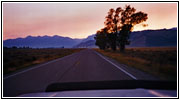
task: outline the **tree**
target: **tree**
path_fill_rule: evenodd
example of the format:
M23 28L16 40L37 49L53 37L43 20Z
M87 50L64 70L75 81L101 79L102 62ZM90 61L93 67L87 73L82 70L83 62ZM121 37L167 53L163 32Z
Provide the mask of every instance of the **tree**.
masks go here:
M115 11L112 7L109 11L107 16L105 17L106 19L104 23L105 27L99 31L97 32L96 37L96 45L101 46L100 48L103 49L109 48L107 47L110 46L112 50L116 51L116 46L118 46L121 52L122 50L122 53L125 49L125 45L129 45L130 43L129 38L132 31L135 25L139 24L147 20L148 18L146 13L140 11L138 12L137 13L135 8L130 6L131 5L126 5L124 9L123 9L120 7L118 7ZM147 25L143 24L141 25L145 26Z
M146 13L139 11L141 12L136 12L136 9L135 8L130 6L131 5L127 5L126 7L125 5L125 9L123 9L121 13L120 24L120 31L118 35L117 34L118 40L117 38L118 47L121 49L119 50L123 52L125 48L125 45L129 45L130 43L129 38L134 26L143 22L147 20L148 18Z
M105 27L104 29L98 30L94 38L95 38L96 42L95 44L98 46L99 46L100 49L105 50L107 46L107 31L106 33L107 29Z
M117 35L114 30L115 25L114 27L115 23L114 25L114 14L115 10L112 8L111 8L108 13L109 14L105 17L106 19L105 23L104 21L105 27L107 30L107 42L110 46L112 50L116 50L116 41Z

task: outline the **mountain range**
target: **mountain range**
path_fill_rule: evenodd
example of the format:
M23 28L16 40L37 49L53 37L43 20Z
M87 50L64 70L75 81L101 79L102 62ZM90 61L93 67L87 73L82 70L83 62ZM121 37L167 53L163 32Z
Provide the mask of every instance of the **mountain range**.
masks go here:
M129 46L132 47L152 47L167 46L177 46L177 28L173 28L169 29L165 29L153 30L148 30L133 32L131 33L130 40L131 42Z
M70 48L74 46L75 45L79 44L82 40L83 39L73 39L68 37L64 37L56 35L54 36L36 36L38 37L32 36L27 36L26 38L22 38L10 39L3 41L3 46L9 47L16 46L18 47L22 47L26 46L34 48L59 48L63 47L66 48Z
M93 48L98 47L95 45L95 41L94 38L95 34L93 34L83 39L73 39L68 37L64 37L56 35L52 36L28 36L24 38L20 38L4 40L3 42L3 46L8 47L16 46L18 47L22 47L26 46L34 48L62 48L60 47L69 48L87 48L85 47ZM130 38L131 43L127 46L130 47L150 47L169 46L177 46L177 28L170 28L172 29L168 29L150 30L136 31L131 33Z

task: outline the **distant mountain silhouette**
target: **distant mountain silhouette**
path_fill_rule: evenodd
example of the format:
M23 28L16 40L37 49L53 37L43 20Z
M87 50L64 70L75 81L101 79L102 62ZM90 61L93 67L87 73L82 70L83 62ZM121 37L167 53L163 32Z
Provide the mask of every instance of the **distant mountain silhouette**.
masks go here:
M86 42L90 40L94 40L94 38L95 34L91 34L93 35L90 35L86 38L81 41L82 42Z
M177 46L177 28L171 28L173 29L168 29L152 30L148 30L142 31L132 32L131 36L130 37L130 41L132 41L129 46L132 47L152 47L167 46Z
M132 32L130 36L130 41L131 41L130 45L126 46L129 47L154 47L171 46L177 46L177 28L172 28L170 29L166 29L152 30L148 30ZM95 46L95 42L94 38L95 34L92 35L87 38L88 41L85 42L81 41L83 42L75 46L75 47L79 48L77 47L93 47L93 48L97 46Z
M98 47L95 45L95 41L94 38L95 34L93 34L84 39L74 39L67 37L57 36L59 35L51 36L36 36L38 37L32 36L28 36L25 38L21 38L4 40L3 43L4 46L9 47L15 46L20 47L27 46L35 48L51 48L49 47L58 48L62 47L69 48L73 48L71 47L78 48L87 48L85 47L91 48ZM173 28L171 29L166 29L152 30L148 30L132 32L130 36L131 43L127 46L130 47L150 47L169 46L177 46L177 28Z
M97 46L95 44L95 40L85 40L85 41L78 44L79 45L74 46L74 48L96 48Z
M50 47L57 48L62 47L69 48L74 47L72 46L76 45L82 41L82 39L73 39L68 37L64 37L56 35L54 36L36 36L38 37L32 36L28 36L25 38L10 39L3 41L3 45L7 47L17 46L18 47L28 46L34 48L52 48Z

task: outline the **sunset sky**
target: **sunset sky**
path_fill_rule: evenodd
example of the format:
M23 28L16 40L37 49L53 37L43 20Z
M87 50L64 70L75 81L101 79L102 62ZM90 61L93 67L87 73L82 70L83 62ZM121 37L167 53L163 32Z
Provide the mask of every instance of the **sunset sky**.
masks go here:
M96 31L104 27L104 21L108 11L111 8L123 7L129 4L137 9L137 11L142 11L148 14L148 19L145 23L149 25L145 28L140 25L137 25L134 30L135 31L139 30L152 29L157 29L177 27L177 3L124 3L120 2L108 3L97 2L93 3L61 3L63 2L55 3L20 3L3 3L3 40L16 38L19 37L25 37L29 35L34 36L40 36L47 35L51 36L56 35L65 36L73 38L85 38L89 35L97 33Z

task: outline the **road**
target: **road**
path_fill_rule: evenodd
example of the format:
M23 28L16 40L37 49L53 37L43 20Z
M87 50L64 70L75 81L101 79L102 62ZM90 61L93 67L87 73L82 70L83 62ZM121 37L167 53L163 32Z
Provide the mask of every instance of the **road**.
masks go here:
M143 76L142 75L138 75L134 74L133 71L128 71L128 69L124 69L124 68L103 56L95 51L91 49L86 49L74 54L45 63L40 65L35 66L30 68L13 74L5 77L3 79L3 96L6 97L17 96L22 94L29 93L44 92L47 86L52 83L61 82L75 82L90 81L94 81L115 80L137 80L139 76Z

